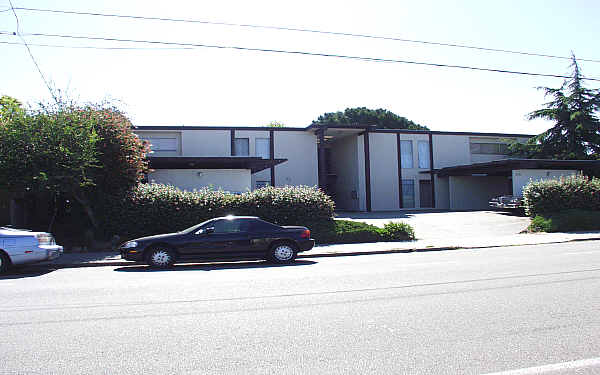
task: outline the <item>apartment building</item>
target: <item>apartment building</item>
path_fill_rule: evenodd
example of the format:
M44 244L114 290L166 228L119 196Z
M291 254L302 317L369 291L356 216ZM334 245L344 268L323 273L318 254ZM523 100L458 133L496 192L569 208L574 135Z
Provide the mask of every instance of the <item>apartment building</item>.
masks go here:
M187 191L207 187L237 193L268 186L302 185L318 186L332 196L338 209L356 211L390 211L410 209L485 209L491 197L506 194L520 195L522 188L532 179L541 179L576 174L579 170L599 166L593 161L532 160L507 158L507 144L511 141L525 142L532 136L521 134L451 132L378 129L372 126L344 126L293 128L237 127L140 126L135 130L139 137L151 143L150 164L154 170L149 176L149 181L174 185Z

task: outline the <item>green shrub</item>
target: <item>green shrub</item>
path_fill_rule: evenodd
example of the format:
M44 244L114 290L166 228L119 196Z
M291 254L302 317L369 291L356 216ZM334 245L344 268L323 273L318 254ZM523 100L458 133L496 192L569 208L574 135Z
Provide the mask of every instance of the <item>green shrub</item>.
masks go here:
M529 228L530 231L537 232L565 232L572 231L595 230L600 230L600 211L595 211L575 209L571 209L547 215L538 215L532 218Z
M595 178L591 179L583 176L574 176L572 177L564 177L557 180L547 180L532 182L525 187L523 191L524 203L526 214L532 217L539 215L544 215L570 209L596 210L600 210L600 179Z
M157 184L141 184L120 198L107 199L99 205L102 209L101 218L103 228L107 235L119 234L128 237L136 237L146 235L178 231L214 217L230 215L247 215L256 216L280 225L304 225L310 227L331 221L334 211L334 204L331 198L316 188L306 187L268 187L238 195L207 189L192 192L182 191L172 186Z
M414 239L414 230L410 225L403 223L388 223L382 229L366 223L346 220L335 220L333 221L319 224L311 229L312 237L320 244L351 243L360 243L386 241L402 241Z

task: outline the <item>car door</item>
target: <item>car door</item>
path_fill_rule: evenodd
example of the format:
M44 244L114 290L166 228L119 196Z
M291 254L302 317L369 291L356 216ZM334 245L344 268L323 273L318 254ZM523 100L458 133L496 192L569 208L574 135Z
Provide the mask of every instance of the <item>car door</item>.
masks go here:
M244 251L242 250L249 246L249 242L247 228L240 220L219 219L202 228L197 231L186 245L186 253L192 255L227 254L231 254Z

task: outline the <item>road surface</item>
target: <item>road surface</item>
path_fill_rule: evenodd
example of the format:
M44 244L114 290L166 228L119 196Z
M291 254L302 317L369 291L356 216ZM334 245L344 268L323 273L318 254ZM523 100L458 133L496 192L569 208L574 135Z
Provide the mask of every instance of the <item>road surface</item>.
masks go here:
M314 258L289 266L270 266L262 262L178 266L169 271L151 271L146 266L84 268L49 270L31 267L0 277L0 374L437 374L519 373L584 374L600 373L600 241L578 243L421 253Z

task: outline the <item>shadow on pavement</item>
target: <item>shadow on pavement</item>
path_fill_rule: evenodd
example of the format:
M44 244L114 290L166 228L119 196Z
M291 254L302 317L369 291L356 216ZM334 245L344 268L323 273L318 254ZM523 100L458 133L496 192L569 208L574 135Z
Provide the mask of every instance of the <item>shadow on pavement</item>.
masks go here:
M264 261L250 262L210 263L212 264L177 264L170 268L165 269L153 268L147 265L126 266L114 269L114 271L121 272L167 272L190 271L211 271L235 269L271 268L288 267L304 266L316 264L318 262L306 260L298 260L293 263L285 264L276 264Z
M42 265L30 265L26 266L14 266L8 269L6 273L0 275L0 280L17 279L41 276L52 272L56 270L56 268Z

